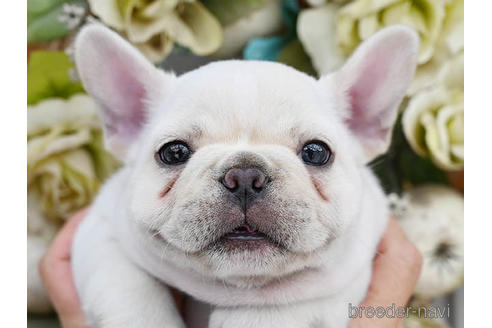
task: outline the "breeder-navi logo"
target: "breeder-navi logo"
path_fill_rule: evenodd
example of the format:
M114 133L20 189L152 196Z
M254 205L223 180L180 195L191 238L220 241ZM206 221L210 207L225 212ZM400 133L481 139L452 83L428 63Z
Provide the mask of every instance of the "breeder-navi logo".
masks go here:
M437 306L420 306L415 308L410 306L405 307L401 306L397 307L394 303L390 306L386 307L380 306L375 307L369 306L353 306L350 302L348 305L348 314L349 318L362 318L363 316L369 318L403 318L408 317L411 315L417 316L420 318L428 318L435 319L449 317L450 315L450 305L441 307Z

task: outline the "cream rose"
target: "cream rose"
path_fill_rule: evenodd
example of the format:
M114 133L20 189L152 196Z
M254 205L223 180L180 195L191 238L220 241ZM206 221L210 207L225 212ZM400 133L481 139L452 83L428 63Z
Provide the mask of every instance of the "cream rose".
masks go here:
M444 64L463 50L463 0L423 0L418 2L406 0L357 0L344 6L330 2L318 7L303 10L299 15L297 26L298 36L304 48L309 55L319 75L327 74L340 67L346 59L359 44L380 29L390 25L399 24L405 24L415 29L419 34L421 41L419 63L415 78L407 93L411 95L424 88L431 86L436 83L436 78Z
M56 223L61 223L76 211L88 204L97 191L101 181L113 171L117 165L115 160L103 150L100 125L96 113L95 104L91 98L83 93L72 96L69 100L57 99L48 99L28 108L27 133L28 131L27 177L29 200L35 200L39 202L39 208L45 218Z
M407 94L412 95L426 88L432 87L437 83L442 71L446 69L449 61L453 61L456 58L462 56L464 49L464 0L453 0L447 2L443 24L439 37L436 43L434 53L431 59L418 67L416 74Z
M199 1L189 0L156 0L152 1L140 0L123 1L113 0L89 0L90 9L106 24L121 32L151 60L155 62L162 61L172 49L175 42L182 46L189 48L192 52L198 55L208 55L218 49L222 42L222 29L218 21Z
M446 64L440 74L438 86L420 91L411 98L403 115L402 121L404 133L412 148L421 156L429 156L437 166L445 170L461 170L464 165L464 103L463 80L463 53Z
M419 33L421 41L419 57L419 63L425 63L431 58L442 27L442 23L445 16L445 12L446 0L421 0L417 1L407 0L356 0L340 9L337 19L337 38L339 46L347 53L351 53L359 44L380 29L387 26L397 24L404 24L413 28Z

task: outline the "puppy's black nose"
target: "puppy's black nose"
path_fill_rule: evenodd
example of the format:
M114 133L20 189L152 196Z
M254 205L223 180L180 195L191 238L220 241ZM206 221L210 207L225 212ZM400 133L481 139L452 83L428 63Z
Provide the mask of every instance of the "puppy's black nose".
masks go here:
M224 186L239 200L243 209L245 210L248 204L261 194L268 180L265 174L257 168L230 168L221 181Z

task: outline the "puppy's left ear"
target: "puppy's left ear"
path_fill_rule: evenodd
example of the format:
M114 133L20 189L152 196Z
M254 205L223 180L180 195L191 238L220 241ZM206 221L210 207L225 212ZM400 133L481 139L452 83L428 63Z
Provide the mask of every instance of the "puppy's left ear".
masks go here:
M397 116L398 108L414 75L417 59L419 44L418 35L410 28L403 26L393 26L384 29L372 36L360 46L341 69L332 76L335 87L338 91L337 97L344 99L340 105L346 124L362 145L368 161L385 152L389 145L393 126Z
M79 74L85 88L98 104L100 115L104 124L104 130L106 147L116 156L124 160L128 149L132 145L139 135L150 114L149 104L157 97L166 96L174 79L174 75L165 73L156 68L136 49L116 33L98 24L92 24L82 29L75 40L75 59Z

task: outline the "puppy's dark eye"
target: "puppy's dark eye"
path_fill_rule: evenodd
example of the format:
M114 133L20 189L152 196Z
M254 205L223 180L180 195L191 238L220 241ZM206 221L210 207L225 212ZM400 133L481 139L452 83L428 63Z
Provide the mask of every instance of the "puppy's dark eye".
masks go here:
M331 151L329 147L324 143L320 141L311 141L306 144L303 147L300 154L303 161L307 164L311 165L320 166L326 164L329 160L331 156Z
M187 161L191 155L191 151L188 145L181 141L174 141L167 143L160 148L158 152L158 158L163 164L172 165L178 165L183 163Z

